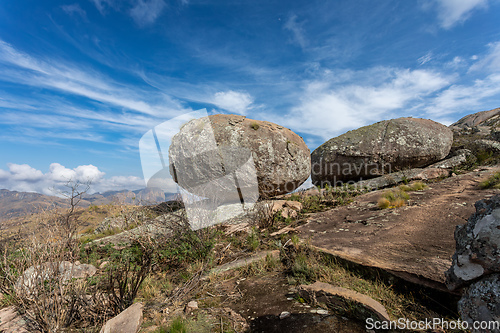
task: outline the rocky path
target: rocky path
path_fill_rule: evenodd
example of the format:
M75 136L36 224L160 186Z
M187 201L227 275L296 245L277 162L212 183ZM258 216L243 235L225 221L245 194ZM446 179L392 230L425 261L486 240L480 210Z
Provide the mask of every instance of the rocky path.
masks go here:
M376 191L357 197L355 201L349 205L335 208L327 211L313 214L309 217L306 224L298 228L301 239L309 239L312 245L341 258L363 265L384 269L404 279L441 290L446 290L444 272L451 266L451 257L455 251L454 231L456 225L463 224L474 211L474 203L478 200L493 196L499 190L483 190L478 187L479 182L485 179L495 172L500 171L500 166L485 168L430 184L428 188L420 192L410 192L410 200L407 206L399 208L379 210L376 204L384 190Z

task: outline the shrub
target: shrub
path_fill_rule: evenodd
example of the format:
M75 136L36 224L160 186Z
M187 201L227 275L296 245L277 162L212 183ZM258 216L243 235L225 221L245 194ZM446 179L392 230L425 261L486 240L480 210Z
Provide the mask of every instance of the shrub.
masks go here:
M252 129L257 130L260 128L259 124L255 123L257 122L252 122L250 126Z
M251 232L247 238L247 242L248 248L252 251L254 251L259 247L260 243L259 237L257 232L255 228L254 229L253 227Z
M393 208L401 207L405 205L407 200L409 199L409 195L404 191L399 188L396 190L390 190L386 191L383 195L378 201L378 206L380 209Z
M390 207L391 206L391 202L386 198L384 197L380 197L377 203L377 204L380 209L386 209Z

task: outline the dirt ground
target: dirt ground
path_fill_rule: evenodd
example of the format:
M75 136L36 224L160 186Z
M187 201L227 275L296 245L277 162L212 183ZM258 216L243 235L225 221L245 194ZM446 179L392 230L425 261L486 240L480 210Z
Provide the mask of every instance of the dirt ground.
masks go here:
M384 269L408 280L446 291L444 272L451 266L451 258L455 250L454 230L457 225L464 224L472 213L475 212L474 203L479 200L487 198L499 193L499 190L484 190L479 188L478 184L495 172L500 170L500 166L477 170L429 184L428 188L420 192L410 192L410 199L407 206L393 209L379 209L376 205L384 190L372 192L358 197L351 204L311 215L305 224L298 228L301 239L309 239L312 245L341 258L360 264Z
M262 332L271 333L288 333L292 332L303 333L338 333L356 333L366 332L364 322L357 321L329 313L325 315L310 312L321 308L302 304L295 299L297 288L289 285L282 272L271 275L251 277L244 280L233 279L225 281L223 289L227 292L237 291L240 296L230 299L228 305L250 322L251 332L258 333ZM285 311L291 313L287 318L279 319L280 314Z

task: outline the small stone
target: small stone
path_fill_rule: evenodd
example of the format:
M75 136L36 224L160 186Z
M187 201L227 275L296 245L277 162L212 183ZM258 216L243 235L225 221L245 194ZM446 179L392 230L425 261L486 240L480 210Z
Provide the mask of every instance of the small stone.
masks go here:
M281 319L284 319L290 316L291 314L290 312L284 311L279 315L280 320Z
M319 309L315 312L318 314L323 315L327 315L329 314L328 310L323 309Z
M188 302L187 306L186 304L185 312L188 313L198 309L198 304L197 302L193 300L193 301Z

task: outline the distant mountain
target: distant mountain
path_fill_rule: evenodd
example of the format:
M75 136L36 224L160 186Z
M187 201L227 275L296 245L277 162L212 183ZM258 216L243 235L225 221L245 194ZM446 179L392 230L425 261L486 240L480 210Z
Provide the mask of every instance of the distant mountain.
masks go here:
M30 214L46 209L61 208L65 208L69 207L68 199L36 193L28 192L20 192L3 189L0 192L0 222L5 220ZM117 191L110 191L102 193L84 194L79 204L82 208L91 205L99 205L112 203L119 204L149 205L171 200L176 197L176 193L164 193L161 189L149 188L132 191L127 190Z
M113 202L115 203L124 204L147 205L154 204L170 200L177 194L175 193L166 193L157 188L147 188L133 191L126 190L120 191L110 191L102 193L96 193L89 195L85 195L83 198L91 203L96 205L101 204L105 204Z

